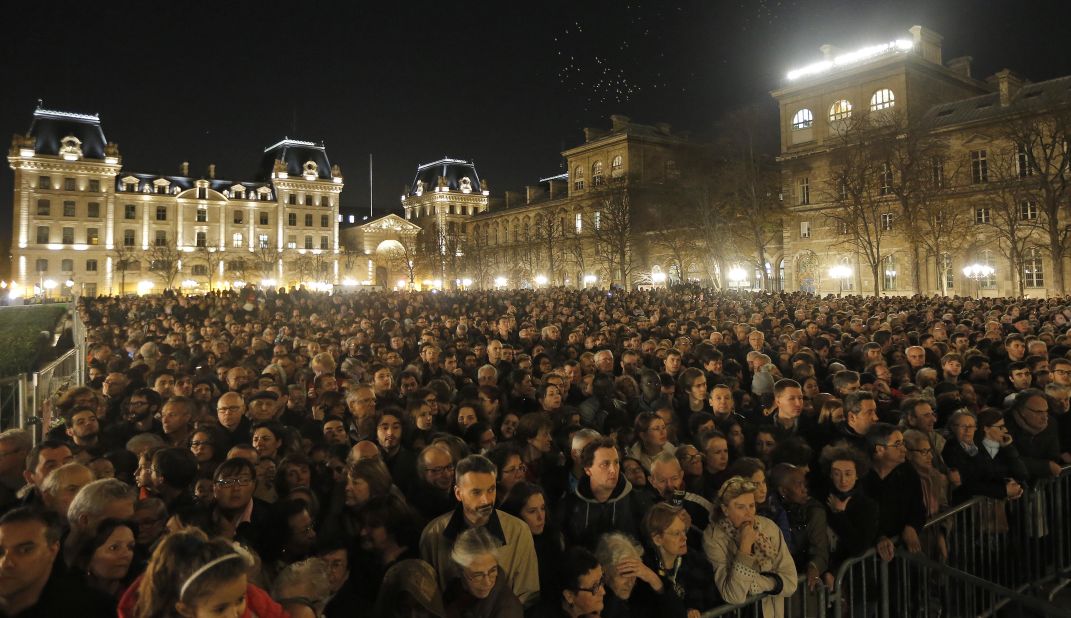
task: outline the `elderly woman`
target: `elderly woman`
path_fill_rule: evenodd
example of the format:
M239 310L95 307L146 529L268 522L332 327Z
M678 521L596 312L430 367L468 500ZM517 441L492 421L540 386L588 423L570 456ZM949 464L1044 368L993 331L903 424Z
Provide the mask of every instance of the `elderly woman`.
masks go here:
M988 414L989 432L1000 444L993 455L979 446L977 436L979 425L978 417L964 409L954 413L949 420L950 439L946 442L942 455L949 470L958 472L961 483L952 493L953 502L959 503L979 494L996 499L1015 499L1021 497L1024 489L1022 484L1025 480L1025 469L1007 462L1018 460L1018 454L1011 445L1010 435L1005 445L1006 428L1004 419L999 412ZM1003 449L1012 449L1002 454Z
M784 614L784 598L794 594L797 586L797 572L788 546L777 525L772 521L756 514L756 483L735 475L724 483L719 492L712 520L704 534L704 549L708 559L714 566L714 582L722 596L728 603L742 603L752 595L767 593L761 603L764 618L782 618Z
M771 499L777 500L785 510L793 533L790 545L793 557L797 570L807 573L807 584L812 591L818 586L821 576L828 572L830 554L826 512L820 503L810 497L806 481L806 469L787 463L780 463L771 470L770 480L774 495Z
M451 552L451 557L457 574L446 587L443 597L447 618L492 618L496 617L523 618L523 608L510 586L505 575L499 566L498 554L503 543L484 528L469 528L458 535Z
M664 602L662 608L664 612L689 618L698 618L702 612L722 603L717 591L710 583L713 577L713 569L703 554L688 551L687 532L690 519L682 508L665 502L654 505L647 513L644 524L649 545L653 550L644 556L645 564L659 575L668 594L663 594Z
M322 616L327 603L331 597L328 565L321 558L312 558L288 565L274 580L271 595L289 614L293 618L318 618Z
M627 534L618 532L604 534L599 540L596 548L595 555L602 567L607 588L602 616L608 618L635 616L651 616L664 606L665 588L662 580L643 560L643 548L637 541Z

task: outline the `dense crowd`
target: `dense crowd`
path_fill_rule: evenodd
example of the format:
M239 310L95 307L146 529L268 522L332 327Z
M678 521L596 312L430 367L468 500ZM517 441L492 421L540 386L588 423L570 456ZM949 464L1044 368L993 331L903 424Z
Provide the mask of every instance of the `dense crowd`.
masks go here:
M831 585L839 564L872 548L889 561L898 546L940 559L948 552L942 528L924 525L934 514L978 495L1012 501L1071 462L1070 306L1063 299L823 298L802 294L742 294L678 287L648 292L552 290L511 292L318 294L300 290L82 299L77 308L88 332L87 385L66 390L50 408L55 423L36 447L22 428L0 433L0 609L10 616L350 617L697 616L704 611L761 594L764 616L782 616L786 596Z

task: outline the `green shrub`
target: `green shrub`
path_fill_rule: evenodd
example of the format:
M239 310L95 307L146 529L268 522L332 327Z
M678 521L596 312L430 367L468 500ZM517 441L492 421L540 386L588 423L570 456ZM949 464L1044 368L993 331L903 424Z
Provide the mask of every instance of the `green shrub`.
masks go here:
M19 306L0 308L0 377L5 377L25 372L32 369L38 354L37 344L42 330L51 333L68 308L63 304L48 305Z

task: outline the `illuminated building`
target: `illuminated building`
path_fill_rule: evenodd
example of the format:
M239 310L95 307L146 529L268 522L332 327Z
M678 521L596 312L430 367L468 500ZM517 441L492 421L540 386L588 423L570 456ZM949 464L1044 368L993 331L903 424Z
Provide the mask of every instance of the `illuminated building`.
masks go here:
M49 110L37 107L28 133L14 136L7 160L14 172L13 278L21 294L70 292L88 295L159 291L168 285L159 265L174 258L177 271L171 274L171 285L202 289L268 279L281 285L309 282L338 283L338 213L343 181L339 168L330 164L324 146L287 138L265 149L256 177L242 181L217 178L214 164L202 176L191 176L188 163L182 163L176 175L143 173L126 170L117 145L107 141L98 116Z

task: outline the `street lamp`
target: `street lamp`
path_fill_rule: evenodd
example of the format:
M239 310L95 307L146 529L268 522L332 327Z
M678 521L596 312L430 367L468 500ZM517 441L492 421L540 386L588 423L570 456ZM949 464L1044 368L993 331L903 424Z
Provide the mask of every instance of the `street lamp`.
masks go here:
M839 264L830 268L829 272L829 276L834 279L837 279L839 284L839 291L838 296L843 296L844 281L848 279L852 276L852 270L848 265Z
M747 279L747 274L745 270L738 266L733 266L728 272L729 281L733 284L733 287L739 287L741 283Z
M537 286L544 286L548 283L548 278L544 275L540 274L535 277L535 282Z
M982 264L975 263L965 266L963 269L964 276L975 281L979 297L981 296L981 281L991 276L995 273L995 269L991 266Z
M665 272L659 271L655 271L651 273L651 279L653 284L660 285L666 283L667 276Z

